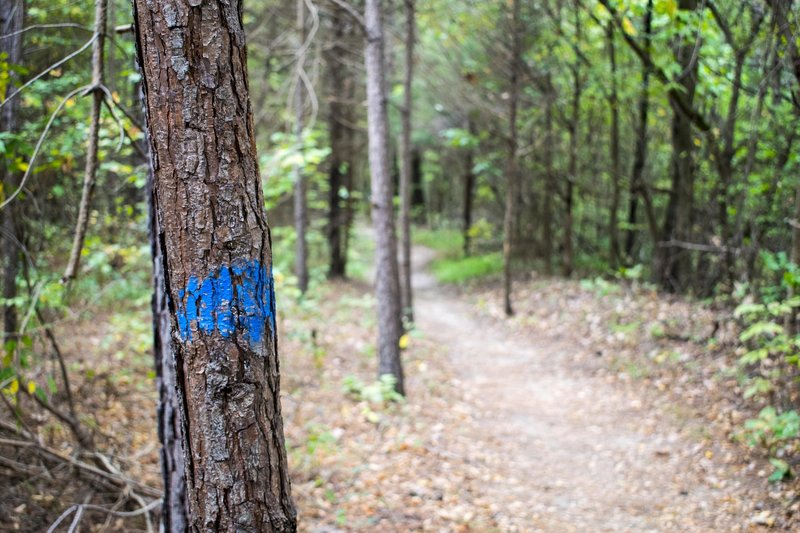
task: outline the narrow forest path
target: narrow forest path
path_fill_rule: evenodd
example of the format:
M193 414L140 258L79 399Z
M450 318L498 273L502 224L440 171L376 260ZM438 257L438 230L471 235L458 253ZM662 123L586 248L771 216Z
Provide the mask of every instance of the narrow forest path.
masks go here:
M476 423L469 437L475 439L501 469L497 481L485 485L486 499L511 508L530 525L530 531L731 531L748 529L746 517L735 516L721 502L730 500L730 484L710 482L698 463L688 457L712 458L697 452L697 446L668 416L646 411L646 403L634 387L622 387L595 375L569 355L578 347L579 339L531 337L499 320L484 316L457 291L438 284L425 268L436 253L420 246L413 251L416 321L425 337L444 347L453 367L457 368L469 404L474 408Z

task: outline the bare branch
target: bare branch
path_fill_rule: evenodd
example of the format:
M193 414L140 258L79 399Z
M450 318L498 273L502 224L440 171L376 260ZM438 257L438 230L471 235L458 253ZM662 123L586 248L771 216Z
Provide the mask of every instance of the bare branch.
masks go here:
M346 11L358 24L362 31L366 32L366 23L364 17L359 13L357 9L350 4L344 0L329 0L330 2Z
M81 47L64 58L51 65L29 80L8 96L4 101L0 102L0 109L25 89L52 70L66 63L80 54L91 46L97 38L97 35L95 35Z
M68 100L80 92L86 90L89 86L84 86L76 89L71 92L64 97L50 117L43 131L38 140L33 153L28 163L28 166L22 178L18 187L4 202L0 203L0 209L2 209L16 198L23 189L34 168L34 164L39 153L45 137L52 125L55 118Z
M0 41L29 31L40 29L55 29L72 28L81 30L88 33L92 33L93 30L77 23L53 23L51 24L35 24L24 28L17 31L2 35L0 35Z
M95 511L118 517L125 518L135 517L144 514L148 514L162 504L161 499L155 499L145 506L135 511L128 512L118 511L100 506L88 504L80 504L71 506L48 528L47 533L55 532L57 527L68 517L74 513L76 515L72 522L69 531L76 531L78 523L84 511Z

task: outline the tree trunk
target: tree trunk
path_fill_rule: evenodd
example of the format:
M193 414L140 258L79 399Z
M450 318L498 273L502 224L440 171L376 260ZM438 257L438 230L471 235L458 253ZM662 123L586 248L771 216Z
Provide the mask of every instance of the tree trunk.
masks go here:
M419 149L414 148L412 152L412 190L411 205L415 215L415 220L419 223L426 224L425 195L422 170L422 155Z
M610 240L610 264L614 269L619 264L621 253L619 240L618 215L621 193L620 188L620 177L621 172L620 153L619 108L619 101L617 87L617 66L613 24L609 23L607 30L608 50L611 72L609 104L611 117L610 148L612 192L612 199L610 209L610 222L609 226Z
M511 265L513 254L513 245L516 210L516 204L518 193L518 142L517 117L519 94L519 75L522 50L520 20L520 0L513 0L512 7L512 36L509 97L509 121L507 174L507 185L504 224L503 262L504 266L504 307L506 316L512 316L514 312L512 304L512 270Z
M270 236L264 211L246 69L246 52L240 1L192 0L186 4L160 0L135 0L134 9L138 55L142 69L154 179L154 201L163 243L163 265L170 314L183 447L190 530L197 531L296 531L296 513L291 499L279 397L279 371Z
M555 147L553 131L553 106L555 99L555 94L546 94L545 99L545 146L544 150L545 178L545 191L542 210L542 257L544 261L544 270L547 275L553 275L553 254L554 248L553 219L554 209L553 204L556 194L556 182L553 163L553 158ZM551 85L548 78L548 87Z
M347 81L342 59L345 50L342 44L345 34L346 15L341 8L337 7L333 9L333 23L334 29L333 40L325 57L328 72L330 99L328 109L328 128L331 147L331 152L328 163L329 189L329 203L327 232L329 249L328 279L345 278L345 258L343 253L345 214L342 208L343 166L347 165L347 172L351 172L351 163L344 158L344 145L345 127L343 123L344 115L344 105L341 101L345 98Z
M2 295L4 299L10 300L16 297L16 283L21 255L19 247L22 229L20 201L16 200L0 210L0 265L3 269ZM9 37L0 40L0 54L5 54L5 60L12 65L19 65L22 57L23 34L18 32L23 29L24 17L24 0L0 0L0 35ZM19 97L5 103L0 110L0 132L16 132ZM3 321L3 335L0 335L0 341L4 342L6 338L15 335L18 326L16 309L13 304L2 305ZM0 181L5 191L15 191L19 186L19 176L6 166L6 157L0 157ZM2 99L15 90L14 83L8 83ZM11 72L11 79L16 81L16 76Z
M467 150L465 161L464 193L464 197L462 219L463 245L463 253L465 257L471 256L471 239L470 232L472 225L472 213L475 182L475 176L473 171L474 163L474 149L471 145ZM468 118L468 129L470 136L474 137L475 133L475 124L471 114Z
M85 166L83 187L78 216L71 253L63 278L66 281L74 279L77 275L84 242L89 220L89 214L95 185L98 166L98 151L100 120L101 110L104 97L104 46L107 22L107 0L96 0L95 17L95 33L92 51L92 84L90 90L92 97L88 146Z
M152 301L155 367L159 397L158 416L158 432L161 449L160 456L164 489L161 522L163 532L181 532L187 530L187 510L184 458L180 421L180 404L177 392L175 364L170 337L170 319L164 269L163 244L163 234L159 229L155 210L152 186L152 172L149 174L147 191L149 214L151 250L153 262L153 294Z
M571 277L574 267L573 232L573 219L574 187L577 180L578 132L581 95L580 77L579 70L576 64L573 68L573 79L574 89L572 101L572 114L569 126L569 141L568 168L564 198L564 222L562 268L562 276Z
M642 67L642 80L638 105L639 109L634 158L632 173L629 189L628 228L626 237L625 252L627 259L634 262L633 257L636 233L635 226L637 222L638 198L646 192L643 177L647 157L648 139L649 89L651 69L644 61ZM652 25L653 0L648 0L644 23L644 33L645 51L649 54L650 48ZM654 246L658 245L658 231L652 233Z
M784 0L766 0L773 12L775 25L778 35L778 40L783 39L786 45L789 59L796 83L800 86L800 50L797 45L796 32L792 31L789 20L789 12L792 6L790 1ZM800 218L800 185L796 185L794 205L794 223L792 227L791 237L790 260L794 265L800 265L800 226L798 222ZM790 335L796 335L798 328L797 312L792 312L786 317L785 326ZM795 116L800 115L800 105L798 105L798 91L795 91L793 97ZM795 291L790 287L787 297L792 297ZM783 164L778 168L783 168Z
M411 262L411 228L410 219L412 188L412 151L411 142L412 124L411 120L413 103L412 94L414 52L415 30L415 0L405 0L406 28L405 57L406 68L404 78L404 100L401 112L402 122L402 130L400 147L401 151L400 200L400 222L402 237L400 272L401 296L403 318L406 325L414 322Z
M307 190L304 170L301 164L295 164L294 169L294 220L296 237L295 260L295 274L298 280L298 287L302 295L308 290L309 277L307 260L308 256L307 245ZM297 150L302 153L304 149L303 133L304 129L305 95L304 83L301 74L304 70L305 56L305 17L304 0L297 0L297 19L296 23L298 32L297 75L294 98L295 124L295 141L297 145Z
M694 143L692 137L692 121L671 99L673 109L672 136L673 151L671 164L672 183L662 235L667 242L656 243L659 260L657 266L658 281L664 289L674 291L683 291L686 287L687 276L691 269L691 258L688 252L674 245L675 242L690 242L693 221L694 177ZM698 63L694 40L687 41L682 38L676 47L676 58L683 73L679 82L685 103L692 108L697 82ZM693 12L697 6L697 0L679 0L680 11Z
M378 318L378 338L379 376L388 375L395 377L395 388L400 394L404 392L403 373L399 349L399 341L401 333L399 281L393 203L392 180L389 168L387 100L386 91L383 28L381 17L381 0L366 0L365 11L366 37L365 62L367 79L367 98L369 161L371 180L371 211L376 240L375 264L375 284Z
M574 267L574 244L573 217L574 189L577 181L578 163L578 136L582 90L580 67L578 60L572 65L573 85L573 96L571 104L572 109L569 127L568 173L566 183L566 189L564 197L565 208L564 231L563 237L562 276L571 277ZM580 10L577 0L574 5L575 25L575 36L577 42L581 37Z

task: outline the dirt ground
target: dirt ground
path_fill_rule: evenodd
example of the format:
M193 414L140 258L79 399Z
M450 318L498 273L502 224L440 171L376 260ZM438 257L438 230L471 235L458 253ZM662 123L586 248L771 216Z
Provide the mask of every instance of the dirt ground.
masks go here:
M499 458L503 474L501 481L484 487L490 499L516 510L517 522L524 531L735 531L754 527L750 518L754 511L747 491L754 490L726 443L698 437L699 420L681 420L671 412L679 406L657 404L638 387L630 386L607 371L607 355L604 359L601 346L585 342L579 316L561 316L562 328L532 330L525 304L514 321L498 319L499 312L478 312L465 299L437 285L420 267L416 273L418 326L436 343L445 347L451 363L456 369L478 416L474 438L482 442L485 451ZM416 252L422 267L432 254L422 248ZM499 295L489 289L488 296L499 304ZM570 321L575 329L562 327Z

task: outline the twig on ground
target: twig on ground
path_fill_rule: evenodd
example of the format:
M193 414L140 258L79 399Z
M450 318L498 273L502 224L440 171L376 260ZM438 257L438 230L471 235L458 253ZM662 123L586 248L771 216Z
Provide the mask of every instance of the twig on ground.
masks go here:
M48 528L47 533L51 533L55 532L57 527L67 518L75 512L75 516L70 527L69 532L76 531L77 525L84 511L93 511L100 512L123 518L129 518L139 516L144 514L147 515L161 504L161 498L152 501L148 504L137 510L128 512L118 511L100 506L88 504L77 504L70 507L60 515L56 521Z
M39 453L49 459L68 464L83 472L94 475L100 478L108 484L116 488L128 489L135 488L143 495L156 498L160 498L162 495L161 491L130 478L117 474L107 472L97 467L71 457L65 456L45 446L29 440L19 440L0 438L0 445L6 445L21 448L27 448Z

